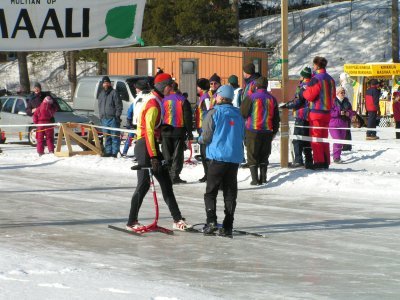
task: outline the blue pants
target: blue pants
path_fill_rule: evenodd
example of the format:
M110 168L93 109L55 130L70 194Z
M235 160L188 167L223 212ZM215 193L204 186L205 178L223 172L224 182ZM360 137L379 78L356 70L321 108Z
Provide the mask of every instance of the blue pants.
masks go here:
M368 129L372 128L376 128L376 122L377 112L375 111L369 111L368 114L368 126L367 124ZM366 134L366 136L376 136L376 131L370 130L368 130Z
M125 143L124 148L122 153L125 155L126 155L131 144L132 140L132 138L136 135L133 133L129 133L127 139Z
M104 133L103 137L104 143L104 148L105 154L110 154L114 155L118 154L120 146L120 132L106 129L102 129L103 134ZM109 127L117 128L121 127L119 121L115 118L111 118L107 119L101 119L101 122L102 126Z

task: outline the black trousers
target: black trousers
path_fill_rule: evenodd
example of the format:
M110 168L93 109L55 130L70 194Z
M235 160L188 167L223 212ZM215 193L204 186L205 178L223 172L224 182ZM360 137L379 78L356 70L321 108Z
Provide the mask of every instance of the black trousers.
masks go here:
M137 185L131 200L131 207L127 225L131 225L138 220L138 214L144 198L150 187L150 178L148 170L137 170ZM166 168L162 168L160 172L154 175L159 183L165 203L166 203L175 222L183 219L180 211L173 191L172 182ZM142 138L137 141L135 146L134 153L139 165L144 166L150 166L150 158L147 152L145 140L146 139ZM162 156L158 149L158 144L157 146L158 157L161 164Z
M205 177L207 177L208 169L208 164L206 156L206 145L204 144L200 144L200 154L202 161L202 163L204 171Z
M313 160L312 155L311 143L308 141L298 140L294 140L292 141L295 157L294 162L303 164L304 163L303 158L303 154L304 152L305 160L312 163ZM297 127L295 126L293 134L295 135L308 136L309 136L309 128ZM296 118L295 123L296 124L294 125L302 126L309 126L309 122L308 121Z
M219 187L222 183L223 190L225 219L224 218L223 224L224 228L232 228L233 225L234 215L238 190L237 183L237 176L239 164L210 160L208 166L206 192L204 196L205 207L207 219L206 223L217 222L216 208L216 204Z
M375 111L369 111L368 114L368 123L367 127L370 128L376 128L376 122L377 112ZM366 134L368 136L376 136L376 131L368 130Z
M400 121L396 121L395 124L396 124L395 127L396 129L400 129ZM400 139L400 132L396 132L396 139Z
M181 172L183 168L184 160L184 137L176 137L162 136L162 153L164 158L167 162L170 176L172 180L179 178Z
M272 132L261 133L257 133L246 130L245 135L245 139L247 155L247 162L250 167L252 166L267 165L269 164L269 157L271 153L271 149L272 139L273 135Z

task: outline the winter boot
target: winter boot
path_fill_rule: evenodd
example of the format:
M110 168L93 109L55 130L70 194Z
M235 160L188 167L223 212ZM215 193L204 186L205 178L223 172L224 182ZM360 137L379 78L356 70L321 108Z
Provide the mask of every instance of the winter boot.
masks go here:
M254 166L254 165L249 167L250 169L252 180L250 183L252 185L259 185L258 174L258 166Z
M313 159L311 147L306 147L304 148L305 164L305 169L313 169Z
M206 235L214 235L218 229L218 226L216 222L210 222L212 223L207 223L204 228L203 230L203 234Z
M260 184L264 184L267 183L267 170L268 166L266 165L260 165Z

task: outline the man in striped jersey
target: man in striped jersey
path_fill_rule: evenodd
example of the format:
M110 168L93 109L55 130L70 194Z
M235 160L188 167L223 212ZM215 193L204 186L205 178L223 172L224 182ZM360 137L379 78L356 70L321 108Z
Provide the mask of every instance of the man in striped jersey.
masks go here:
M178 230L185 230L189 227L182 216L180 211L174 194L171 180L167 169L162 166L163 157L159 149L160 130L160 126L162 122L162 98L171 94L173 81L171 75L165 73L161 73L155 77L154 84L154 88L152 91L152 97L148 97L142 105L138 119L137 132L137 142L135 146L134 153L139 165L147 167L151 166L153 172L160 185L163 197L169 209L174 221L173 225L173 229ZM144 198L150 187L150 180L148 170L138 170L137 175L138 181L131 202L131 207L128 221L125 229L133 231L140 232L142 225L138 221L138 213Z
M247 153L247 159L252 178L251 185L259 185L267 182L267 167L269 163L269 157L271 153L271 149L272 141L279 129L280 120L277 99L267 92L268 80L266 77L259 77L255 82L255 92L245 98L241 106L241 113L245 120L245 142ZM260 177L258 177L258 171L260 168Z
M168 163L169 173L173 184L187 183L179 177L183 168L184 160L184 144L186 139L191 140L193 139L192 128L192 113L190 103L182 94L178 89L178 84L174 82L173 85L173 90L169 95L164 97L162 101L164 113L161 133L162 137L162 152L167 163Z

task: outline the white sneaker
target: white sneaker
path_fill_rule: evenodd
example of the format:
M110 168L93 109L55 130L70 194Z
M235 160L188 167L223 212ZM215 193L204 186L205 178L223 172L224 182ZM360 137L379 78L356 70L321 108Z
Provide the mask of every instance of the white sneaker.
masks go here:
M173 230L185 231L190 228L192 228L192 225L190 225L183 219L179 220L178 222L174 222L173 225Z
M140 232L142 227L144 227L143 225L138 222L133 223L135 224L130 225L126 225L126 230L130 231L139 232Z

